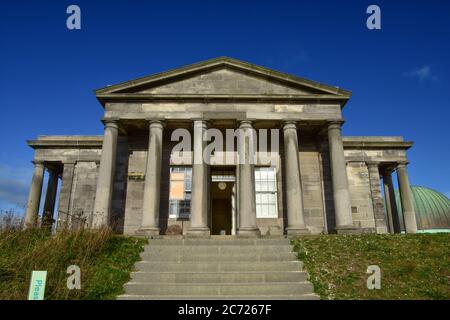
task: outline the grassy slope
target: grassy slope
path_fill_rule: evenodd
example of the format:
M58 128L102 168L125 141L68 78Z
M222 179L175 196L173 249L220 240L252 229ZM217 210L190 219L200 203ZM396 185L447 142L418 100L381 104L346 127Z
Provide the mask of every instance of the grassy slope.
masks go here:
M320 295L322 299L450 299L450 234L419 234L415 235L361 235L335 236L331 235L303 237L294 241L294 247L310 275L315 288L315 292ZM368 265L378 265L381 269L381 290L367 290L367 278L371 275L366 272Z
M324 299L450 299L450 234L423 234L419 235L364 235L334 236L330 235L302 237L294 241L295 248L309 273L316 292ZM21 232L0 232L0 299L26 299L32 270L48 270L46 292L46 299L113 299L119 294L142 250L145 240L113 235L110 231L92 232L61 233L52 238L40 229ZM82 289L69 291L66 287L67 276L66 269L72 263L81 267ZM367 277L366 268L374 263L382 269L381 290L368 290L366 286Z
M121 293L123 285L128 279L129 273L143 248L145 240L113 235L109 230L102 230L98 232L64 232L52 237L42 230L31 230L27 231L12 231L0 232L0 299L27 299L29 283L32 270L48 270L45 299L114 299L116 295ZM68 290L66 286L68 275L66 271L68 266L74 264L81 268L81 290Z

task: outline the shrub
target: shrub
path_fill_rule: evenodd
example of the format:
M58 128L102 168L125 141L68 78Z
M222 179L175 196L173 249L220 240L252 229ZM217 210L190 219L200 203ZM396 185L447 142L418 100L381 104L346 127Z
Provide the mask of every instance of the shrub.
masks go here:
M142 250L143 240L130 238L114 235L110 229L106 228L96 231L81 230L75 231L62 231L53 236L46 229L31 229L23 231L8 229L0 232L0 299L27 299L30 278L32 270L47 270L47 280L45 294L45 299L92 299L113 298L121 291L123 284L127 281L129 273ZM69 290L66 285L68 276L66 270L71 265L78 265L81 270L82 290ZM99 287L103 288L97 293Z

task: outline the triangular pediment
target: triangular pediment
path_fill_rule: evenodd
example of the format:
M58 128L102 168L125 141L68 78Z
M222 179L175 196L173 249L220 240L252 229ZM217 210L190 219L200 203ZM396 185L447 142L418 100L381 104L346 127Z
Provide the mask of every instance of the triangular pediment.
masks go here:
M139 95L144 96L177 95L181 96L185 95L232 96L310 96L330 96L344 99L348 99L351 93L345 90L272 70L241 61L225 57L220 57L168 71L96 90L96 95L101 99L109 96L120 95Z
M141 93L162 94L221 94L223 95L230 94L234 95L245 94L314 94L314 90L307 88L292 87L265 79L258 78L254 76L242 73L238 71L223 67L213 70L181 80L142 90Z

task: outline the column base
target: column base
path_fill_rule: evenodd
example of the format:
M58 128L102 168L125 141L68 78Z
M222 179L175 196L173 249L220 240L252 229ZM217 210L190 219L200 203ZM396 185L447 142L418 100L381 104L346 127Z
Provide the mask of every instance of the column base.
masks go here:
M260 228L239 228L237 232L237 237L246 238L251 238L260 237L261 233L259 229Z
M307 235L311 233L310 230L305 227L299 226L301 227L297 227L293 226L294 227L287 227L286 229L287 235Z
M142 227L136 231L135 234L138 236L143 236L150 237L159 236L160 234L160 228L156 227Z
M337 234L359 234L363 233L362 229L354 227L355 226L339 226L341 227L336 227L335 230Z
M199 228L194 227L188 229L185 236L188 238L209 238L211 234L210 233L210 229L207 227L197 227Z
M37 228L36 224L27 222L23 224L23 230L25 230Z

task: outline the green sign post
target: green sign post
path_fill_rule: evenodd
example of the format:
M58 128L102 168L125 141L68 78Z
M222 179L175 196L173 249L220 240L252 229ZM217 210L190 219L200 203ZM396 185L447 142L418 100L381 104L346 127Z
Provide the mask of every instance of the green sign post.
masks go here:
M28 296L28 300L44 300L45 287L47 274L47 271L33 271L32 273L29 290Z

